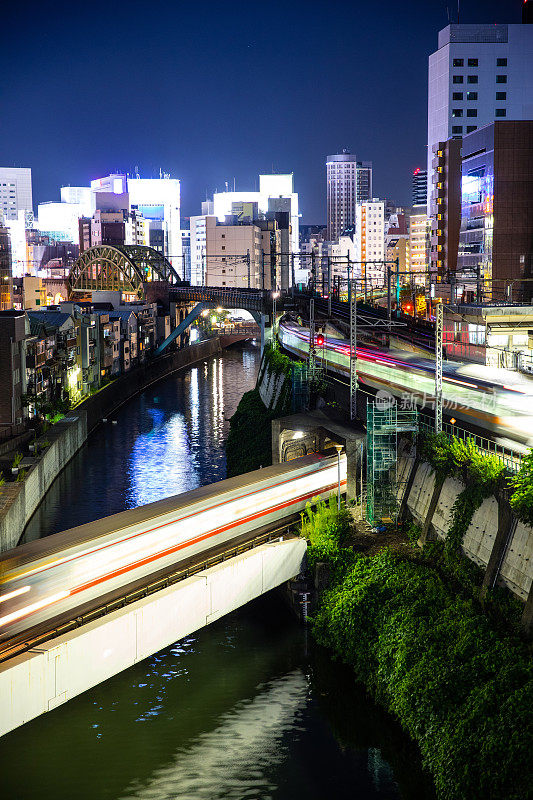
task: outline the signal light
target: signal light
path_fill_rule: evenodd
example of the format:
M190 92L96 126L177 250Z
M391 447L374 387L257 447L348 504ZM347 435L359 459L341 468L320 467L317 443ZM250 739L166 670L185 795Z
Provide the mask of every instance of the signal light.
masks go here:
M325 341L324 337L322 334L318 334L316 338L316 344L318 347L322 347L324 345L324 341Z

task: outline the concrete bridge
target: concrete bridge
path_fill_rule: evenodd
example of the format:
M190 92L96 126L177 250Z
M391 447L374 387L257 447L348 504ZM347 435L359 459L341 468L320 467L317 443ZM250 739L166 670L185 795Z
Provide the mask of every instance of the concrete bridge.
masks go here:
M21 546L0 555L0 736L51 709L300 574L307 543L289 532L307 503L346 488L346 457L316 453L140 507Z

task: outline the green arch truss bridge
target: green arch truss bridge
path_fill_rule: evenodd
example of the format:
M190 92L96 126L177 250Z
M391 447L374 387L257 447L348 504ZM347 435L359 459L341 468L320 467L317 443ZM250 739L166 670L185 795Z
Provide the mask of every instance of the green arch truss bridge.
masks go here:
M73 294L94 291L120 291L134 294L141 300L144 294L143 287L144 282L163 281L176 286L182 283L179 275L167 259L158 251L148 246L138 245L98 245L88 249L81 254L73 266L67 280L70 298Z

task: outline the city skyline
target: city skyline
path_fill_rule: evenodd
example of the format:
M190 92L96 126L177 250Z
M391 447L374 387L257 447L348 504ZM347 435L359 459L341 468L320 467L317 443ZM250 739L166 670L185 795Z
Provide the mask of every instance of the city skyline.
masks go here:
M59 185L87 185L91 179L116 171L138 172L145 177L157 177L160 169L181 180L184 217L199 213L202 199L235 180L237 188L253 190L257 173L294 172L304 223L326 221L325 162L327 154L347 148L374 164L374 194L408 204L412 170L426 165L427 57L436 48L437 34L448 22L445 3L432 9L417 0L406 10L391 3L371 11L340 2L337 15L327 20L318 5L294 3L287 7L275 3L269 10L285 21L272 37L259 9L226 9L224 15L215 14L215 5L205 5L201 31L191 9L157 4L141 27L134 6L115 6L106 16L111 38L102 37L102 21L93 22L78 9L57 3L44 14L38 7L23 19L16 7L7 10L5 31L24 27L26 46L22 52L11 38L2 49L4 72L14 76L3 92L5 122L0 138L4 164L32 167L35 204L56 198ZM520 6L474 0L461 7L461 22L520 22ZM169 43L165 31L174 24L179 31L194 32Z

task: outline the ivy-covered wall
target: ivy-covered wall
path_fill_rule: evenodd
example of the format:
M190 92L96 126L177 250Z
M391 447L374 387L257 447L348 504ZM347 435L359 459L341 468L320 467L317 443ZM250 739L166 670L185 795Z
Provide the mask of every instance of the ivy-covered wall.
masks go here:
M238 407L230 422L230 430L226 444L227 476L231 477L272 464L272 442L271 423L273 419L290 413L292 402L292 360L268 345L264 351L255 389L243 395Z
M524 600L528 597L533 579L533 531L529 522L533 517L532 507L533 499L532 481L533 475L533 463L531 455L527 457L518 476L512 477L498 458L479 452L472 441L464 441L443 435L426 435L420 436L418 450L419 459L407 503L408 508L422 529L431 527L444 542L446 554L463 552L484 571L487 567L496 541L499 528L499 514L502 504L509 509L509 524L512 520L511 509L518 520L508 526L510 540L502 551L498 577L515 594ZM436 491L438 499L428 518L429 498Z

